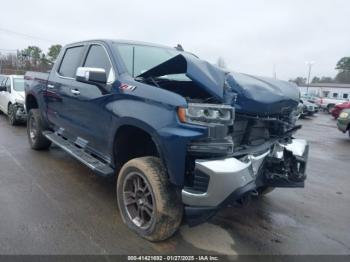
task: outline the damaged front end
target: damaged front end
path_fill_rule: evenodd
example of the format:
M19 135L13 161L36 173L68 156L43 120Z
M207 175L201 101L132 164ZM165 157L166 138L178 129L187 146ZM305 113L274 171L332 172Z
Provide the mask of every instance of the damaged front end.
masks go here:
M220 208L231 205L251 194L258 194L262 188L271 187L304 187L309 146L305 140L293 138L293 134L302 126L295 125L297 118L297 108L299 100L299 92L297 88L287 82L235 73L226 72L199 59L188 55L181 54L145 72L139 76L145 81L151 82L158 87L180 94L189 102L187 108L178 108L178 119L185 124L206 126L208 131L205 136L190 141L187 147L185 185L182 191L182 200L185 206L186 216L189 224L194 225L204 221L214 214ZM162 77L172 75L184 74L190 81L180 81L170 77Z
M193 168L191 181L182 191L182 199L186 209L187 220L190 225L194 225L203 222L216 213L221 208L232 205L252 194L259 192L259 188L268 187L304 187L304 182L306 178L306 168L308 153L308 143L304 140L296 139L292 139L288 144L282 144L277 142L264 152L252 152L246 155L234 157L230 157L215 159L195 159Z

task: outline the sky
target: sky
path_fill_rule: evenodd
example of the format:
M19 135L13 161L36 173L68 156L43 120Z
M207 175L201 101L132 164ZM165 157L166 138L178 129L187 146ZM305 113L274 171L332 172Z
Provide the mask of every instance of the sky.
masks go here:
M30 45L36 45L46 51L51 44L66 44L77 41L100 38L135 40L174 46L180 43L185 49L210 62L216 63L219 57L223 58L228 68L233 71L264 76L274 76L274 67L278 79L287 80L300 76L307 77L308 70L305 61L314 61L311 76L336 76L335 65L341 57L350 56L350 0L239 0L186 0L167 1L163 0L100 0L96 1L86 0L62 0L58 1L38 0L23 1L19 0L0 0L1 5L0 26L0 52L3 54L11 50L22 49Z

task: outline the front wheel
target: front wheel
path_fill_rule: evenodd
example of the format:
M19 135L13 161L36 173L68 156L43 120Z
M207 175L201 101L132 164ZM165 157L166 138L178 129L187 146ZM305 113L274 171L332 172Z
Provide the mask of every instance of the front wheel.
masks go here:
M37 150L41 150L49 148L51 144L51 141L46 138L41 132L45 131L45 127L41 117L40 111L37 109L31 109L28 114L27 127L27 132L28 138L31 148Z
M179 192L169 181L165 170L159 158L153 157L143 157L132 159L123 166L119 174L117 182L117 190L118 204L122 219L129 228L145 239L152 241L160 241L171 237L178 228L182 219L183 207L180 198Z
M13 126L18 124L19 122L16 116L17 111L17 107L15 105L11 104L8 107L8 118L10 125L12 125Z

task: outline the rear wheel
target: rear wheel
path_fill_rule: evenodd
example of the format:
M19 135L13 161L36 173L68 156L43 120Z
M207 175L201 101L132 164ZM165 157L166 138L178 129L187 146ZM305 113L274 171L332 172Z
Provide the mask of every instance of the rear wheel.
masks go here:
M42 120L40 112L38 109L31 109L28 114L27 128L27 132L28 138L31 148L37 150L41 150L49 148L51 144L51 141L46 138L42 133L42 132L46 130L46 129Z
M183 208L178 190L169 182L164 168L159 158L153 157L142 157L140 158L132 159L123 166L119 174L117 182L117 193L119 209L123 220L129 228L145 239L152 241L160 241L168 238L173 235L181 223Z

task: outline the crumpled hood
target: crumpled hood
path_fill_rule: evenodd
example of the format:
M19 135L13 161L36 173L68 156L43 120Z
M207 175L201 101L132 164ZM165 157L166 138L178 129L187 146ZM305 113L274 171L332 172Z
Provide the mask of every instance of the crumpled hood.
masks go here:
M297 108L299 101L300 94L298 87L291 83L270 78L260 77L237 73L230 73L227 77L227 82L233 92L237 93L237 99L235 105L236 111L241 113L257 115L285 114L294 110Z
M155 77L174 74L184 74L198 85L205 90L210 94L220 100L222 100L224 95L223 87L225 80L225 72L219 68L203 60L201 60L190 54L182 53L162 63L139 75L139 77Z
M299 91L297 87L288 82L268 78L252 76L244 74L226 72L218 67L213 65L190 54L182 53L162 63L139 75L139 77L155 77L174 74L184 74L211 95L222 102L227 102L227 98L231 92L237 95L236 101L232 101L235 107L236 112L240 113L258 115L269 115L273 114L286 113L296 109L299 101ZM224 90L226 85L227 92Z

